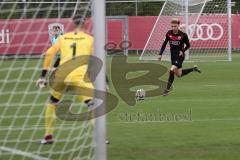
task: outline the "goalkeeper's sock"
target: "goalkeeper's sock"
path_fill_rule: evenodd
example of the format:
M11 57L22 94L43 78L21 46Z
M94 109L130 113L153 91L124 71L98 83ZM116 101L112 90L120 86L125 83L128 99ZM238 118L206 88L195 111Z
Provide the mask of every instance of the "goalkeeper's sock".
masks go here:
M194 71L194 68L190 68L182 70L182 74L181 77L182 77Z
M56 117L55 113L56 107L54 104L50 103L48 103L45 113L45 130L46 128L45 136L52 135L53 135L55 125L56 121Z

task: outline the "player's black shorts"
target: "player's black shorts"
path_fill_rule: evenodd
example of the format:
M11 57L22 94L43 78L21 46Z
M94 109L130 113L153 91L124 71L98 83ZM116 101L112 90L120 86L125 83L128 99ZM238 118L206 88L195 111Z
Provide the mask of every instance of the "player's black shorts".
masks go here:
M175 65L178 69L182 68L182 63L183 65L184 58L172 58L171 61L172 65Z

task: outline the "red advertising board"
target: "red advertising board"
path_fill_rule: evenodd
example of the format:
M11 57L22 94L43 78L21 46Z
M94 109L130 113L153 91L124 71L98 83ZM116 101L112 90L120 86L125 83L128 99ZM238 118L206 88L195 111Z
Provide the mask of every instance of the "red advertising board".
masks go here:
M71 31L73 28L73 26L70 19L20 19L14 19L8 20L2 19L0 22L0 54L40 54L44 52L50 46L50 42L48 34L48 26L50 23L59 22L64 24L65 32ZM196 34L193 35L191 43L193 48L227 48L227 38L228 40L227 31L227 16L222 16L210 15L208 16L204 16L199 20L198 29L198 35ZM154 25L156 21L157 17L153 16L132 16L128 18L128 27L129 39L133 44L130 50L142 50L146 43ZM122 22L112 20L108 22L107 26L108 36L108 41L118 43L123 40L123 26ZM240 25L240 16L233 16L232 21L232 43L233 48L240 48L240 30L238 29ZM89 31L93 27L89 21L88 25ZM159 39L164 39L164 35L163 34L159 35Z

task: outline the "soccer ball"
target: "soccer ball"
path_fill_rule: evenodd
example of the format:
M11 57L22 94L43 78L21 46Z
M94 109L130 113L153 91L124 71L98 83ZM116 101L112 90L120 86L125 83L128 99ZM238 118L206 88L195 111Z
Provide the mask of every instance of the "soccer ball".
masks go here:
M145 90L141 89L139 89L136 91L135 98L136 100L140 101L145 99L146 94Z

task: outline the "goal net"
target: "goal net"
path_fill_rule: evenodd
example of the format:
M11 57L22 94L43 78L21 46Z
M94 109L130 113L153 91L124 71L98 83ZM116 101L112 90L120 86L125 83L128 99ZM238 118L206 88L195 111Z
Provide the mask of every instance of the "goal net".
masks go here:
M160 48L165 38L166 32L171 29L170 22L172 18L178 18L181 22L180 29L188 34L191 44L191 48L186 54L186 60L193 61L212 61L231 60L231 32L230 13L229 4L227 0L166 0L162 8L154 26L150 34L146 44L142 53L140 59L145 60L156 60L159 53ZM168 47L167 47L163 56L163 60L170 60L170 51Z
M78 13L86 17L91 17L91 8L92 2L79 0L74 1L68 0L56 2L46 2L43 0L38 2L6 1L0 1L0 83L0 159L17 160L42 159L46 160L51 159L74 159L89 160L94 158L94 149L95 145L93 136L94 134L94 124L90 121L75 121L69 122L57 119L54 135L54 143L50 145L40 145L40 140L43 138L45 130L44 121L44 114L47 102L49 101L50 88L38 89L36 86L36 81L40 76L43 60L43 54L51 45L51 39L53 26L61 29L58 34L71 31L74 27L71 18ZM76 99L72 107L72 113L79 113L86 112L86 107L82 107ZM90 34L92 27L91 22L86 25ZM75 98L70 95L63 98L71 100Z

